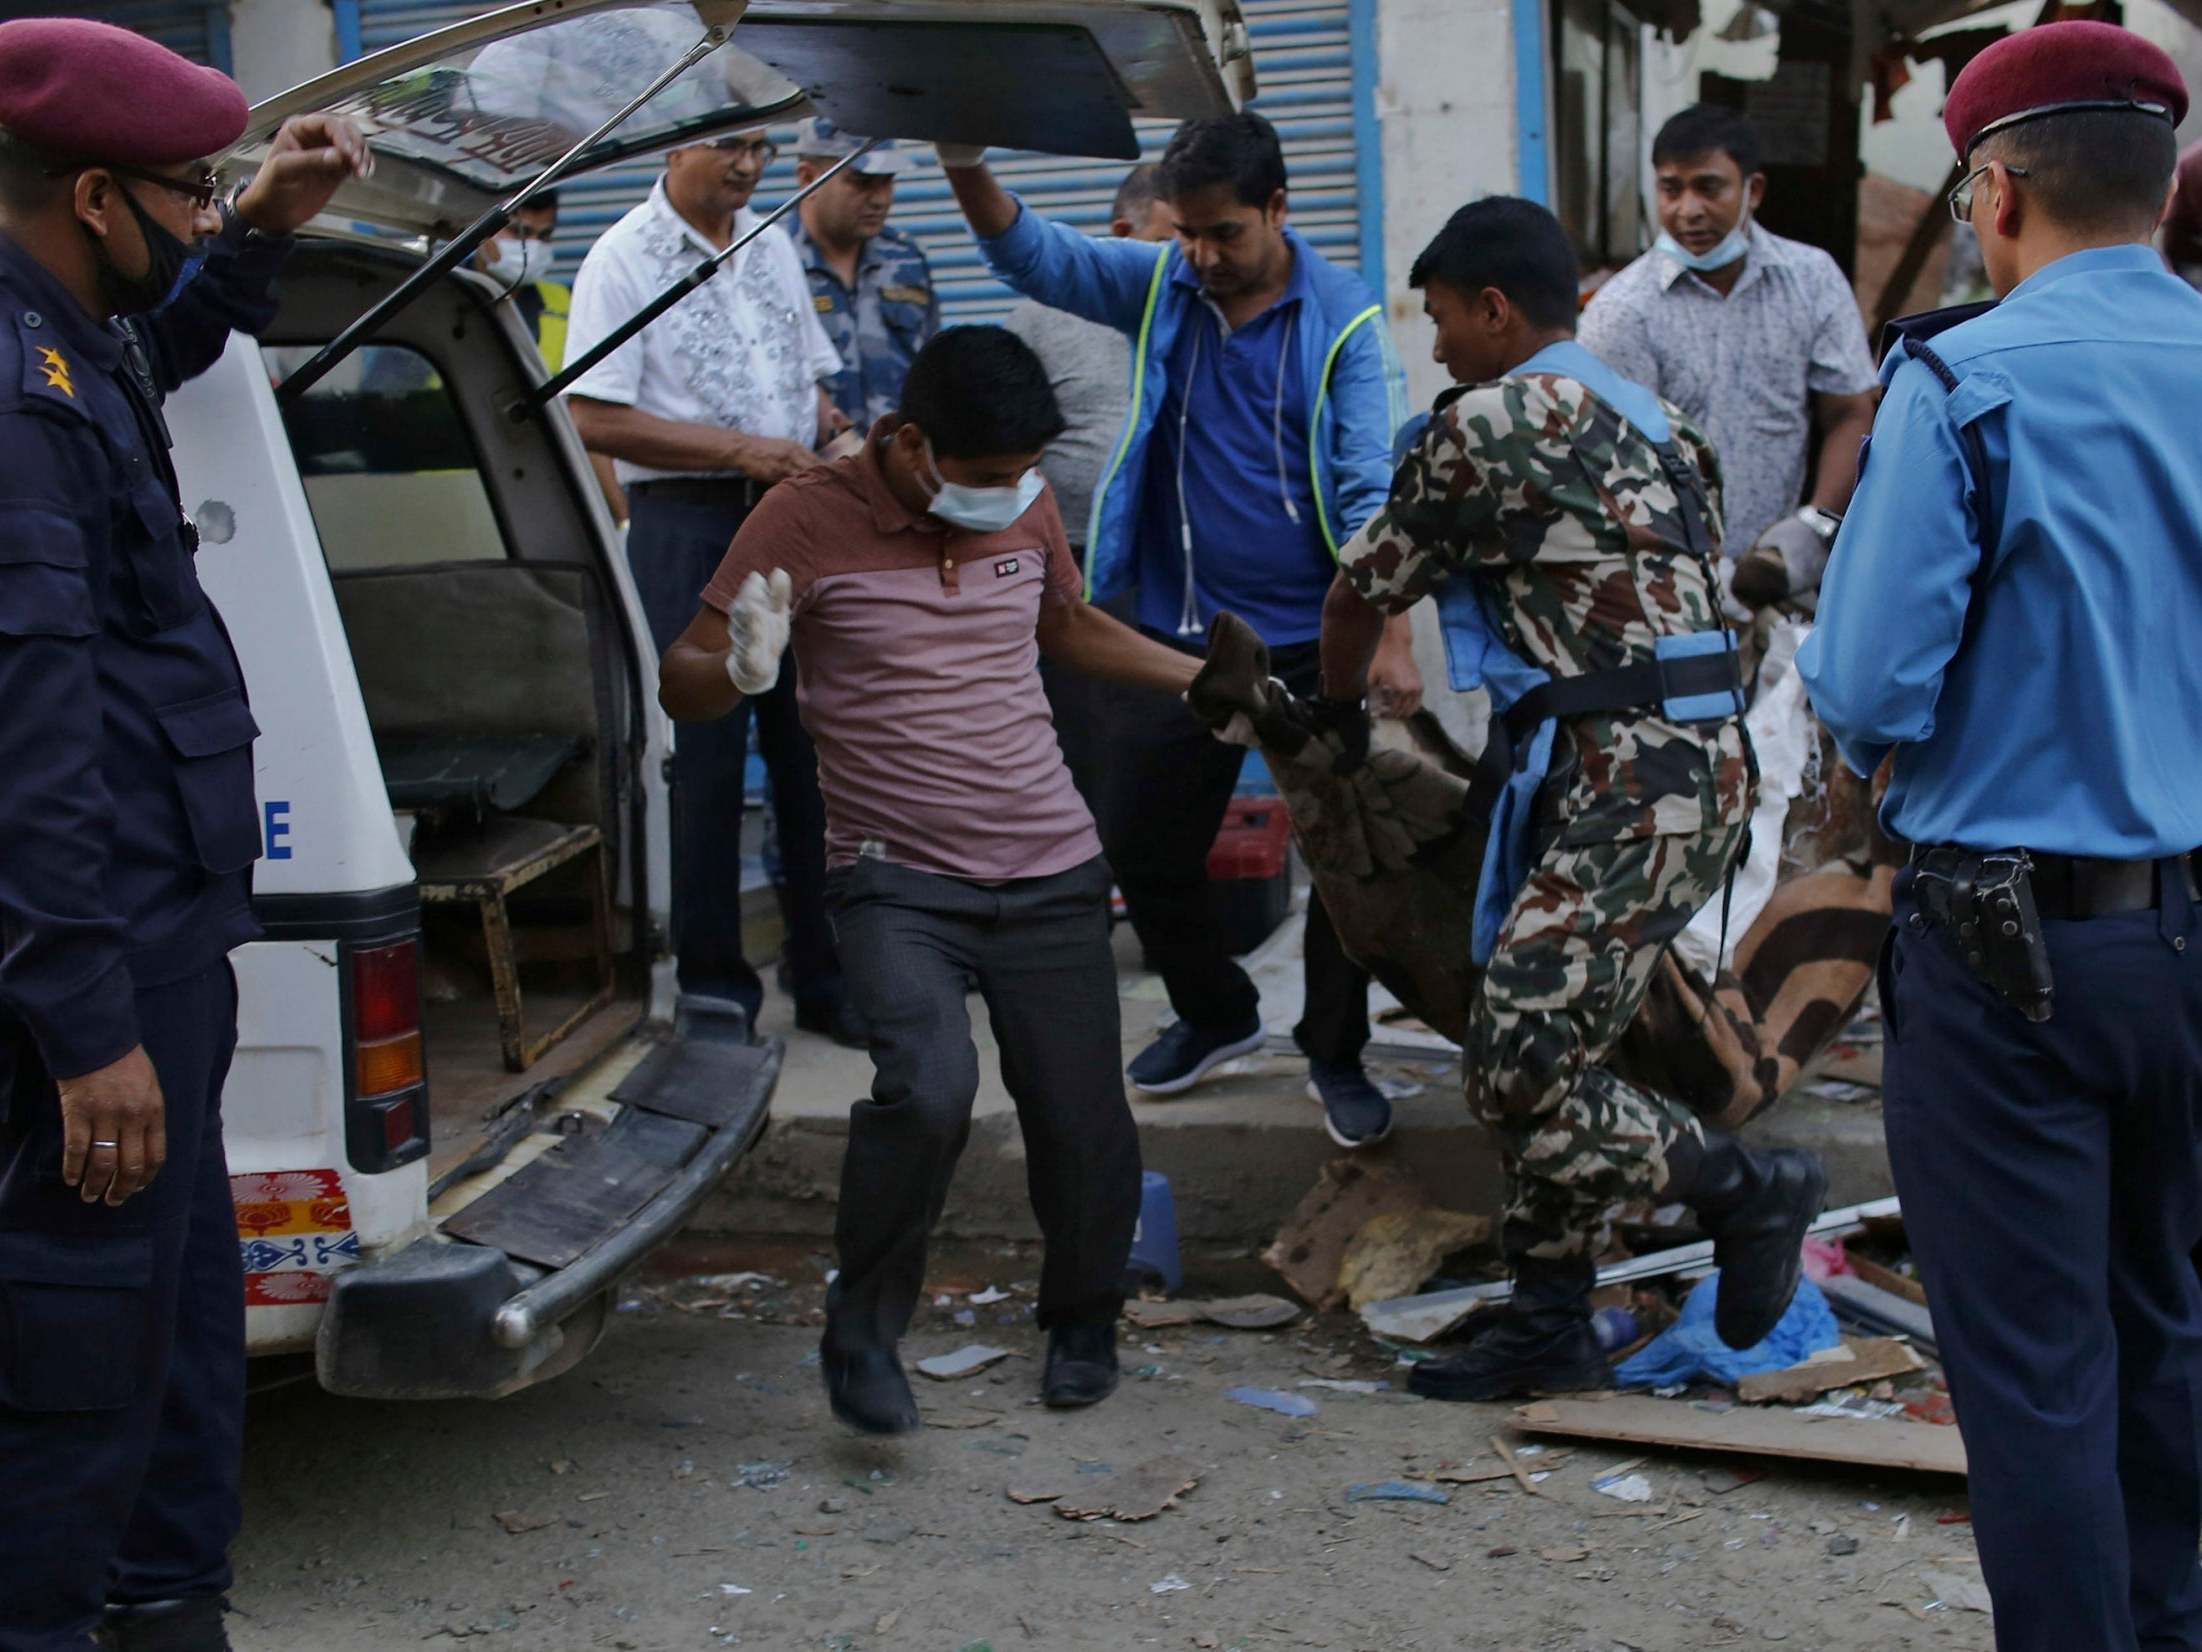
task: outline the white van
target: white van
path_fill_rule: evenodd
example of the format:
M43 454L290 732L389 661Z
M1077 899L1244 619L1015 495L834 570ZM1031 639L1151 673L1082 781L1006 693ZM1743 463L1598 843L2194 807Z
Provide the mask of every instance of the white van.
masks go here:
M762 1130L782 1055L739 1024L676 1005L666 964L668 724L655 704L655 653L592 472L521 320L490 281L462 270L418 280L426 264L694 49L704 56L579 158L591 167L817 110L851 131L1133 157L1133 117L1221 114L1252 93L1244 27L1231 0L533 0L375 54L259 107L234 159L242 165L287 116L338 108L369 130L378 166L347 186L284 271L279 316L260 341L244 338L167 404L185 505L201 531L200 575L235 637L261 733L255 754L266 850L255 889L266 938L237 952L242 1038L223 1102L254 1355L305 1355L330 1390L385 1398L504 1394L569 1367L602 1334L615 1281L678 1226ZM411 277L421 289L339 360L305 365Z

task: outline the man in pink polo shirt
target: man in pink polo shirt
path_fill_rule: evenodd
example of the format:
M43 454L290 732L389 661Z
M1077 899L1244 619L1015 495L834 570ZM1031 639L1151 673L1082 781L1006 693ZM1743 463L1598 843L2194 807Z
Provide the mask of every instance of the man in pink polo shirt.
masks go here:
M962 327L939 334L913 361L896 414L878 421L862 454L791 477L762 497L661 666L661 703L681 721L716 719L774 684L791 631L800 648L800 715L816 746L827 815L828 892L850 997L870 1031L874 1093L853 1108L835 1229L840 1272L829 1293L822 1362L834 1414L868 1433L914 1430L919 1414L895 1350L922 1290L927 1242L966 1136L979 1073L965 1005L975 990L986 1002L1026 1141L1032 1202L1046 1241L1038 1316L1050 1339L1042 1393L1051 1407L1093 1404L1116 1386L1115 1326L1139 1198L1140 1152L1122 1084L1119 1003L1106 914L1110 880L1092 820L1065 768L1037 671L1039 656L1089 674L1181 694L1198 663L1087 606L1055 503L1035 466L1064 421L1038 357L1004 328Z

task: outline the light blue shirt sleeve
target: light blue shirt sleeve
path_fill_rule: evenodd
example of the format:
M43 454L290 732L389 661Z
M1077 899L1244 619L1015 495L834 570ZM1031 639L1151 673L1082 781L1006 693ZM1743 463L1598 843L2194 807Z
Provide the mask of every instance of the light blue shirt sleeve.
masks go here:
M1869 777L1892 747L1931 737L1946 668L1957 651L1982 550L1963 443L1952 421L1949 398L1926 367L1908 359L1893 369L1862 461L1860 478L1823 580L1816 625L1797 659L1815 710L1852 768Z
M1387 505L1393 474L1392 451L1395 432L1404 420L1403 378L1381 314L1355 328L1341 348L1330 379L1329 400L1333 423L1330 456L1341 520L1329 525L1341 545Z
M1134 239L1089 237L1066 225L1042 218L1019 201L1019 215L1004 233L978 242L992 273L1023 296L1132 335L1138 331L1159 260L1167 257L1170 249Z

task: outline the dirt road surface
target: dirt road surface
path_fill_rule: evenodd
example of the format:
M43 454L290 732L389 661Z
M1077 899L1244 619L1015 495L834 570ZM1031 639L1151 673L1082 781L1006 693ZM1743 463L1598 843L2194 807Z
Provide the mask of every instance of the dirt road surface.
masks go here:
M249 1424L246 1511L231 1630L240 1652L371 1652L464 1645L487 1652L746 1648L788 1652L1113 1652L1133 1648L1682 1652L1786 1642L1803 1652L1987 1651L1990 1618L1961 1604L1979 1583L1962 1484L1588 1446L1525 1456L1535 1494L1508 1479L1438 1485L1437 1475L1495 1469L1506 1408L1425 1404L1398 1392L1404 1377L1348 1318L1309 1319L1277 1332L1125 1328L1126 1381L1116 1397L1090 1412L1050 1413L1034 1403L1043 1339L1030 1322L1031 1286L978 1306L969 1294L1034 1277L1030 1253L985 1252L935 1271L948 1304L922 1309L907 1358L989 1343L1014 1356L961 1382L916 1381L936 1425L902 1442L865 1442L831 1423L819 1388L814 1320L822 1258L772 1257L775 1284L663 1282L639 1289L602 1347L575 1372L504 1402L405 1405L336 1400L305 1384L256 1396ZM1134 1469L1174 1458L1198 1484L1149 1520L1068 1520L1057 1508L1121 1506ZM1277 1415L1227 1397L1245 1385L1292 1392L1319 1406L1311 1417ZM1591 1484L1636 1456L1651 1499L1622 1503ZM1390 1481L1447 1494L1449 1503L1349 1500L1349 1488ZM1393 1383L1375 1395L1298 1385L1308 1380Z

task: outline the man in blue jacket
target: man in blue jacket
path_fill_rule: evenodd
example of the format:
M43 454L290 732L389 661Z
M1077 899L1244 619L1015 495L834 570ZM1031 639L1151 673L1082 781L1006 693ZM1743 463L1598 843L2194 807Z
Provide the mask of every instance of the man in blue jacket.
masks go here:
M1275 130L1259 115L1244 113L1183 125L1159 162L1158 190L1176 226L1172 245L1094 239L1030 213L989 174L981 150L942 147L950 184L995 273L1023 295L1118 329L1132 339L1131 416L1097 487L1087 538L1088 597L1100 602L1137 587L1137 621L1149 634L1196 654L1216 612L1244 617L1270 647L1276 673L1298 692L1315 692L1322 608L1341 544L1386 503L1393 432L1402 420L1402 383L1378 299L1356 275L1331 265L1288 226L1285 166ZM1208 918L1206 858L1235 786L1243 752L1217 743L1180 703L1154 694L1127 701L1108 738L1099 817L1108 856L1146 953L1163 977L1178 1020L1131 1063L1130 1081L1147 1094L1175 1095L1264 1039L1257 991ZM1368 976L1345 956L1319 898L1311 899L1306 939L1306 1012L1296 1031L1334 1140L1354 1148L1389 1132L1390 1106L1362 1069ZM1420 703L1405 617L1391 623L1370 687L1377 712L1404 717Z

